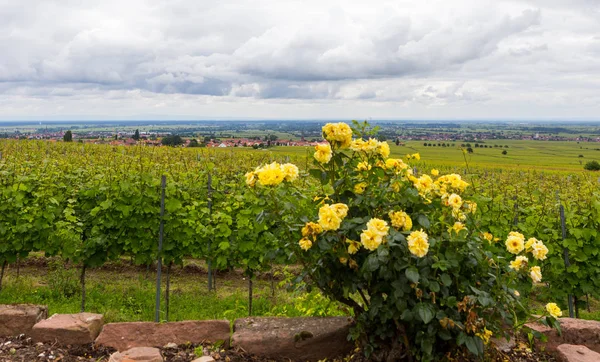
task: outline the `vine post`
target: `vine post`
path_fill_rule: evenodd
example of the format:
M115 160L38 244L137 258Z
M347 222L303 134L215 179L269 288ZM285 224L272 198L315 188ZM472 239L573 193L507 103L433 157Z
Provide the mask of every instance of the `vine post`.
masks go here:
M566 238L566 222L565 217L564 206L561 204L559 208L560 212L560 216L562 233L562 240L564 241ZM568 295L568 299L569 317L574 319L574 309L573 296L570 292ZM569 255L568 249L565 247L563 249L565 268L567 268L570 266Z
M164 221L165 199L166 180L166 176L164 174L161 178L161 196L160 215L159 238L158 246L157 269L156 294L155 317L155 322L160 322L160 301L161 283L162 261L162 249L163 239Z

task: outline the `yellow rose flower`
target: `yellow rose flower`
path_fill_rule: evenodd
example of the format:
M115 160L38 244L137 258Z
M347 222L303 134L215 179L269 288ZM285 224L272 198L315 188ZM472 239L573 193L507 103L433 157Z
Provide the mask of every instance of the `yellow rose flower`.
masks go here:
M455 222L453 226L449 228L448 227L448 232L451 234L453 230L458 235L461 230L466 230L466 228L464 224L460 222Z
M337 204L332 204L331 207L339 218L342 219L343 219L347 216L348 208L349 210L348 206L342 203L335 203Z
M477 205L475 202L469 201L465 201L463 204L468 212L474 215L477 209Z
M324 138L331 143L338 144L342 148L346 148L351 145L352 139L352 131L349 125L345 123L341 122L339 123L329 123L325 125L322 129Z
M274 162L264 166L255 171L258 177L258 181L261 185L266 186L275 186L280 184L284 180L285 176L280 164Z
M249 172L245 174L246 180L246 184L251 187L254 187L257 180L256 175L254 172Z
M519 233L511 232L507 238L506 242L505 243L506 246L508 251L513 254L517 254L521 252L524 248L524 237Z
M418 153L414 153L416 154L412 154L411 157L413 159L418 160L416 161L420 160L420 154Z
M488 344L490 339L491 338L493 334L492 331L491 331L484 327L484 329L482 333L479 332L475 334L482 340L484 344Z
M323 205L319 210L319 217L318 222L322 229L327 231L328 230L336 230L340 227L342 220L338 215L336 211L329 205Z
M539 266L535 266L530 269L530 276L533 282L541 282L542 278L541 270Z
M528 258L524 256L517 256L515 260L510 262L510 266L509 267L514 270L518 271L522 269L527 266L528 262Z
M379 235L383 236L384 237L388 234L389 228L387 222L381 219L376 218L372 218L366 225L368 230L372 230Z
M562 316L562 312L560 308L558 307L556 303L547 303L545 307L547 311L552 317L557 318L561 317Z
M463 202L461 196L458 195L458 194L452 193L454 194L449 195L447 200L448 206L450 206L455 209L459 209L462 206Z
M314 158L319 162L323 164L326 164L331 160L332 156L332 151L331 147L329 143L326 143L322 144L317 144L315 147L316 152L314 154Z
M548 250L548 249L542 242L538 240L538 242L534 243L532 246L532 253L535 259L540 260L545 260L547 256Z
M376 147L377 153L379 153L383 158L387 158L389 156L390 152L390 148L388 143L386 142L379 142Z
M407 237L408 243L409 251L414 255L418 257L424 257L427 253L429 248L428 235L424 231L420 230L421 231L414 231Z
M401 229L404 231L408 231L412 228L413 224L411 219L410 217L406 212L402 211L398 211L396 212L391 212L388 214L391 220L392 226L397 229Z
M457 220L462 221L466 220L466 215L458 209L452 209L452 214L453 218Z
M361 242L363 246L367 249L371 251L376 250L383 241L383 236L378 233L375 230L369 229L365 230L361 233Z
M490 243L491 243L493 239L493 235L492 234L488 232L484 232L483 234L482 232L482 237Z
M363 161L363 162L358 163L356 170L359 171L366 171L371 170L372 167L367 161Z
M520 296L520 292L516 290L514 290L514 294L517 298L518 297Z
M312 242L310 239L306 238L302 238L299 242L300 248L306 251L310 249L312 246Z
M358 252L360 248L361 244L359 242L352 240L348 239L345 241L349 244L348 248L348 252L351 256L352 255Z
M299 173L299 170L297 166L293 164L289 163L288 163L281 165L284 175L285 182L286 181L291 182L298 178Z
M357 184L354 186L354 193L356 194L360 194L364 193L365 190L368 184L366 182L362 182Z
M431 171L431 175L435 177L439 175L439 170L435 169L432 169Z
M396 159L388 158L385 162L385 168L389 170L394 170L397 174L408 167L401 159Z
M303 237L313 237L313 238L322 233L323 231L322 227L318 224L313 222L307 222L301 231Z
M525 250L530 250L530 249L534 243L538 242L538 240L537 239L532 237L533 238L529 238L525 244Z

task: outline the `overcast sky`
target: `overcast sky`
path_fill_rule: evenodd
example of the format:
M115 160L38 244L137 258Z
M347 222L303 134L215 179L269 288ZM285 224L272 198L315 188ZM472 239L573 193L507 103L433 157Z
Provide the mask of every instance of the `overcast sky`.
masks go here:
M600 119L600 0L396 0L392 1L268 0L0 0L0 119L203 119L207 118L424 119Z

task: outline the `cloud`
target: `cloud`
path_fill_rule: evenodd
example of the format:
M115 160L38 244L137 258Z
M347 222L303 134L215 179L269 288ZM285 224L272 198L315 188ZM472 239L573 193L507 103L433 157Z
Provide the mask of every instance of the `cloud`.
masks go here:
M595 93L600 77L600 65L596 60L600 54L600 6L596 0L526 0L387 1L335 0L243 0L215 2L184 0L143 0L90 2L26 0L20 1L0 0L0 67L0 104L3 118L52 115L101 117L118 111L127 116L144 115L149 108L193 116L209 114L258 116L286 114L284 106L315 118L323 114L366 112L372 107L382 117L476 116L480 110L497 110L508 117L535 116L542 118L556 115L556 107L580 117L594 117L600 110Z

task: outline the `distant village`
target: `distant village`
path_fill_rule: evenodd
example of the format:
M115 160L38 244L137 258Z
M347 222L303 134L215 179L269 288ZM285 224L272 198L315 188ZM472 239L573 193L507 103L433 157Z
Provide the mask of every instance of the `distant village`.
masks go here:
M308 140L301 136L298 140L291 139L286 140L266 135L262 137L231 137L223 138L214 136L203 136L199 139L192 137L180 137L171 132L128 132L122 131L116 132L96 131L82 132L72 133L72 141L99 144L122 145L126 146L140 144L151 146L161 146L166 145L186 147L206 147L213 148L242 147L263 148L275 146L314 146L324 141L313 138ZM404 141L451 142L484 142L490 140L519 140L554 141L600 142L600 137L585 137L581 136L571 137L534 133L509 133L487 132L468 133L448 132L417 132L410 134L397 135L383 132L384 138L399 145ZM5 134L5 138L59 141L64 139L67 130L23 133L17 132L11 135ZM176 143L164 142L171 137L179 137Z

